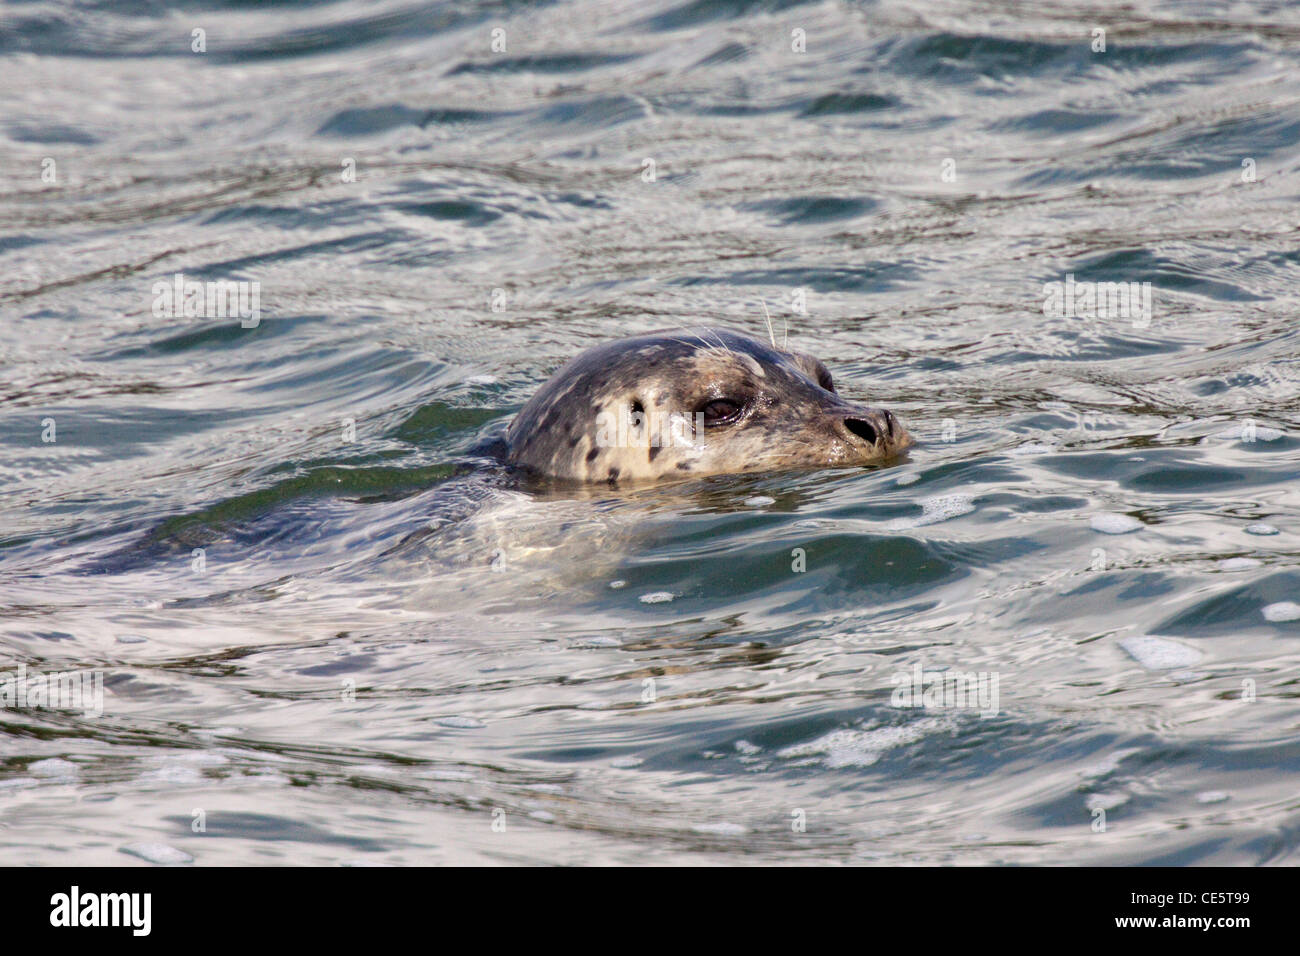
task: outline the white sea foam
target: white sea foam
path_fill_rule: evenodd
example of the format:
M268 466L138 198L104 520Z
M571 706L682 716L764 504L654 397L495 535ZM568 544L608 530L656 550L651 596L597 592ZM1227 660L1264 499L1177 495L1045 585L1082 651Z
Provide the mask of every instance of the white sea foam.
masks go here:
M1221 560L1218 565L1221 570L1231 572L1245 570L1261 566L1262 562L1258 559L1243 557L1237 557Z
M904 725L880 727L873 729L844 729L833 731L808 743L793 745L777 752L777 756L786 759L820 756L826 768L865 767L873 765L888 751L920 740L934 732L950 728L952 722L938 718L925 718Z
M1267 621L1274 622L1284 622L1300 620L1300 604L1288 601L1272 603L1264 607L1261 612Z
M1203 657L1202 652L1185 644L1163 637L1151 635L1127 637L1119 642L1120 646L1141 665L1149 670L1164 670L1189 667L1199 662Z
M894 530L901 530L915 528L937 523L975 511L973 495L957 493L949 495L932 497L921 502L921 516L901 518L891 521L889 527Z
M194 861L194 857L188 853L165 844L143 842L128 845L120 848L122 852L159 865L176 865L189 863Z
M1112 513L1093 515L1090 521L1092 529L1101 533L1118 535L1137 531L1145 527L1142 522L1128 515Z

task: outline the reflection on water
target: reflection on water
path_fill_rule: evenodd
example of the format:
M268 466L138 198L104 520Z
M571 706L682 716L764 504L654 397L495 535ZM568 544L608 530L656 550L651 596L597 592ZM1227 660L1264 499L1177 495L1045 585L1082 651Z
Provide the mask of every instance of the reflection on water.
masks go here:
M9 703L0 712L0 862L124 864L528 862L1297 863L1300 341L1296 320L1300 14L1284 4L1144 3L1111 10L992 2L810 4L732 0L542 4L342 0L311 5L233 3L161 14L152 4L17 5L0 34L1 129L11 174L0 184L0 675L101 674L103 714ZM727 325L765 337L764 302L793 346L824 358L846 397L892 408L922 443L898 467L709 479L652 489L573 491L519 487L460 461L570 355L599 340L681 324ZM154 307L178 273L185 282L258 283L258 320ZM984 680L984 707L953 705L965 679ZM898 706L914 680L921 707Z

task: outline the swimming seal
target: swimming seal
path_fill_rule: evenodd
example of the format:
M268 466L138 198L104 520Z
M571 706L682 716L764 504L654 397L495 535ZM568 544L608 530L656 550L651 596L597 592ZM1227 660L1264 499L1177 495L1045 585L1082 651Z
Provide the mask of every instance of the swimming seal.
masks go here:
M914 443L891 412L850 402L839 395L824 364L811 355L784 350L729 329L662 330L599 345L582 352L551 376L516 416L504 435L507 462L536 474L584 482L634 483L716 474L853 466L880 463L896 456Z

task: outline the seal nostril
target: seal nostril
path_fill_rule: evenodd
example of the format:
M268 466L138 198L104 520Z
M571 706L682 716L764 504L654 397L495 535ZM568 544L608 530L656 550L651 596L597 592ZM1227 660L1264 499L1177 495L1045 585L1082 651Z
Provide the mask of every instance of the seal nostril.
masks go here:
M851 432L861 438L869 444L875 444L878 437L876 430L870 423L862 419L850 418L845 418L844 423L845 427Z
M883 412L885 422L886 432L889 437L893 439L896 422L895 416L890 411L886 410Z

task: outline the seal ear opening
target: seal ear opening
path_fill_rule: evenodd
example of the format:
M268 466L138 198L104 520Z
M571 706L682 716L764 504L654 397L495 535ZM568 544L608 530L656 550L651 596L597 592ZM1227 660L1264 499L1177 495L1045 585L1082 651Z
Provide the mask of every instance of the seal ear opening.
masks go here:
M787 353L797 368L821 388L832 393L837 393L831 374L824 363L810 354L792 351Z

